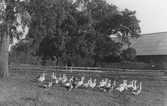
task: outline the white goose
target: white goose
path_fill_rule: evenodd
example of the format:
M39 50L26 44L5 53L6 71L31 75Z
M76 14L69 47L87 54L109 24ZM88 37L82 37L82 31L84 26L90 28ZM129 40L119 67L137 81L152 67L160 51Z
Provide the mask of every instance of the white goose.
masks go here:
M71 78L64 83L64 85L70 82L73 82L73 77L74 79L73 75Z
M127 80L123 80L123 84L119 85L122 86L126 87L128 84L127 85Z
M111 80L110 80L106 83L106 87L109 87L107 88L111 87Z
M108 81L108 78L105 78L104 85L105 87Z
M58 81L60 82L62 78L60 73L59 76Z
M88 80L88 82L83 84L82 86L85 88L88 88L90 83L90 80Z
M98 87L100 88L100 90L106 91L107 88L108 90L111 86L111 80L109 80L106 84L106 85Z
M111 87L111 80L109 80L106 84L106 86L101 86L100 89L101 91L108 92L110 90L113 90L113 87ZM112 83L112 85L113 85L113 84ZM111 92L112 91L110 91L110 92Z
M114 89L116 86L116 80L115 79L112 85Z
M42 76L41 75L38 79L37 77L37 81L41 82L42 83L45 79L45 73L43 73Z
M127 84L127 80L123 80L123 83L119 85L120 86L115 89L118 90L120 92L121 92L126 88Z
M103 78L101 82L100 81L98 86L97 84L97 88L99 88L105 86L105 82Z
M130 81L130 82L126 87L125 89L128 90L133 88L134 84L134 80Z
M51 78L54 77L54 71L51 76Z
M132 90L137 90L137 83L136 85L137 81L138 80L134 80Z
M94 88L96 85L96 79L94 79L94 82L89 84L89 87Z
M104 87L102 90L105 92L111 93L114 89L114 83L109 87Z
M52 79L51 77L51 81L46 84L43 85L47 88L50 88L52 86L53 82L52 83Z
M80 87L83 83L85 78L83 75L81 78L81 81L78 81L76 87L76 88Z
M63 76L61 79L62 84L63 84L67 81L67 77L64 73Z
M69 80L71 82L73 82L73 77L74 79L73 75Z
M88 79L90 80L90 83L92 83L92 78Z
M53 71L51 78L55 80L57 79L56 75Z
M55 84L58 84L59 82L58 78L56 79L55 80Z
M70 91L73 89L72 81L68 81L70 82L66 82L64 85L67 90Z
M141 93L142 87L142 83L141 81L139 87L135 90L132 91L133 94L138 95Z

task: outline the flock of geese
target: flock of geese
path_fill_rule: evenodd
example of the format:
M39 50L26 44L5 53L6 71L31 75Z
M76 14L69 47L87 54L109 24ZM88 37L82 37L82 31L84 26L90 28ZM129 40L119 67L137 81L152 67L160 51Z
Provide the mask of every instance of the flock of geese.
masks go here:
M46 78L45 79L45 75L47 74L43 73L37 77L36 78L37 81L41 83L43 83L44 87L49 88L54 84L63 84L64 87L69 91L74 90L72 89L76 89L80 87L85 88L97 88L101 91L110 93L111 92L115 90L119 92L124 92L122 91L126 90L130 92L135 95L139 95L141 93L142 89L142 82L139 82L137 86L137 80L134 80L128 81L124 79L121 84L115 84L117 83L115 79L113 82L109 79L108 78L102 79L99 83L95 82L98 80L94 79L94 80L91 78L85 83L84 84L85 76L80 77L82 78L74 77L72 76L71 78L67 79L67 75L63 74L63 76L60 75L58 78L54 72L53 72L50 78L50 81L48 83L44 84L43 82L44 82Z

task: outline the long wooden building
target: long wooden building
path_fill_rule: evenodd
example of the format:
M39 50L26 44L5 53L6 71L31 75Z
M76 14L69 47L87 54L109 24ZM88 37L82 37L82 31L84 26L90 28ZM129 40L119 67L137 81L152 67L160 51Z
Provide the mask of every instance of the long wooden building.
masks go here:
M134 48L137 52L136 56L136 60L139 62L144 62L149 63L151 62L156 63L167 62L167 32L159 32L157 33L152 33L146 34L142 34L139 38L135 39L131 39L130 41L131 43L130 47ZM129 46L125 46L125 47L122 48L124 49L128 47ZM118 39L117 40L118 42Z

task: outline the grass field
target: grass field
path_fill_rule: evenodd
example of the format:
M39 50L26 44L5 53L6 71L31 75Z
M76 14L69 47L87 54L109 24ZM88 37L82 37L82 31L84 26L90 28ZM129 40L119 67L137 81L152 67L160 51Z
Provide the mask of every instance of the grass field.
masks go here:
M43 86L39 83L34 82L33 80L36 76L37 75L19 74L16 76L12 76L8 79L4 79L4 78L0 79L0 106L163 106L167 106L167 102L166 105L165 105L165 101L167 101L167 95L166 97L167 89L167 82L163 81L159 81L153 80L155 81L147 80L140 80L143 82L143 86L142 93L137 96L132 95L126 92L122 93L121 96L118 97L115 92L110 93L110 94L98 91L97 89L75 89L70 92L68 92L65 88L60 85L54 85L50 88L44 88L40 86Z

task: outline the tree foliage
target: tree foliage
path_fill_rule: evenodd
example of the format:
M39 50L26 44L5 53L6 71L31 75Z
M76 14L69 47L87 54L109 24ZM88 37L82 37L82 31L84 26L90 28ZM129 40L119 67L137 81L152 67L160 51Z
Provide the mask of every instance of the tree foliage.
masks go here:
M124 50L123 50L121 55L123 60L126 61L134 61L135 59L136 54L136 50L133 48L128 48Z
M28 64L32 64L36 65L34 64L39 64L39 59L38 61L37 57L33 56L32 51L32 41L29 39L24 38L26 39L21 39L19 42L14 45L12 45L9 53L9 63L15 63Z
M22 8L17 10L25 17L30 17L29 19L23 18L25 24L22 25L28 25L29 31L27 37L32 39L32 45L33 54L42 59L45 63L47 60L56 61L58 65L60 61L64 61L64 65L70 62L70 64L79 64L75 61L81 62L81 60L88 59L94 60L94 64L96 67L97 62L104 61L106 57L111 56L116 56L116 57L120 56L121 51L122 43L118 43L114 42L110 36L111 34L115 34L121 39L123 43L130 44L128 39L132 38L139 37L140 32L139 21L136 17L136 12L126 9L120 12L114 4L110 4L103 0L76 0L75 2L72 0L27 0L27 2L23 2L18 5Z
M120 54L120 49L122 45L113 41L110 37L111 34L115 34L122 39L123 43L128 43L129 36L130 38L138 37L140 32L139 21L135 16L136 12L126 9L123 11L119 11L115 5L109 4L103 0L77 0L74 2L71 0L30 0L29 5L25 6L28 12L31 17L31 22L29 26L29 30L28 37L33 39L34 51L35 54L45 61L48 60L54 60L58 61L60 57L64 61L71 61L71 63L73 59L77 54L83 58L90 57L94 60L95 64L100 61L104 59L107 55L111 55Z
M82 7L82 11L84 11L87 15L90 21L90 26L92 27L93 31L92 30L94 37L95 35L94 44L93 56L95 63L95 67L98 60L99 61L103 59L106 55L106 54L110 55L115 53L116 51L118 55L120 52L121 45L119 43L119 45L112 41L110 37L111 34L115 34L121 39L123 43L125 43L129 44L129 40L130 38L139 37L140 29L139 24L137 23L141 22L135 17L136 12L135 11L131 11L127 9L126 9L123 11L118 11L116 6L111 4L108 4L106 1L102 0L90 0L92 1L86 0L78 0L77 3ZM117 46L115 49L116 44Z

